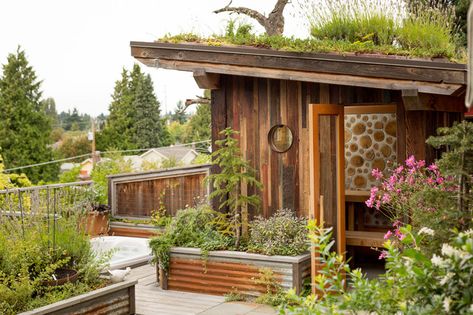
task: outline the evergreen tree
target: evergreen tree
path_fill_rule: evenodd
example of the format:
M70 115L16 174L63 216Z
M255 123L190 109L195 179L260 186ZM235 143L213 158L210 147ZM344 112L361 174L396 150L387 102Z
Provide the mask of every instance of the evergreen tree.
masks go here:
M51 122L41 101L40 81L38 81L35 72L26 59L25 52L18 48L16 54L8 54L7 64L3 65L3 74L0 80L0 132L0 146L6 168L10 168L48 161L53 159L52 149L48 146L50 142ZM23 170L32 182L51 181L57 177L58 169L57 163L31 168Z
M179 101L175 110L171 117L171 120L174 121L178 122L179 124L183 124L187 121L188 117L185 112L186 108L186 107L182 101Z
M97 148L103 150L109 147L113 147L119 149L131 149L156 147L170 144L170 136L164 123L160 116L160 105L153 91L153 84L150 76L142 73L139 65L135 64L131 72L123 69L121 80L116 82L112 97L112 101L109 108L110 114L102 132L97 136Z
M209 104L198 104L197 107L196 112L189 120L187 124L184 138L184 142L188 143L202 141L211 139L211 113Z
M139 148L149 148L169 145L171 141L169 132L168 132L164 122L160 117L160 108L159 103L153 91L153 84L150 75L142 75L136 83L135 95L132 106L135 113L134 118L132 139L134 144Z

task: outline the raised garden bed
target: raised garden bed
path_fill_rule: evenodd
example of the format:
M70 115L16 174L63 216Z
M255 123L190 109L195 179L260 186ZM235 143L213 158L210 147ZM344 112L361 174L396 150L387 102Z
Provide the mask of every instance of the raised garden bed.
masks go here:
M138 224L125 222L113 221L109 223L110 225L109 235L118 236L137 237L144 238L148 238L153 237L162 233L163 228L159 228L153 225L145 224Z
M266 287L255 283L255 279L261 276L261 268L270 268L273 272L275 280L280 283L283 290L296 289L297 293L301 292L304 279L310 277L310 253L292 257L288 256L270 256L232 251L211 251L204 257L200 249L193 248L173 247L171 251L169 270L166 274L163 270L158 270L157 275L161 288L166 289L222 295L236 290L241 293L250 296L258 296L266 291Z
M138 281L134 280L112 285L61 301L42 307L19 314L22 315L36 315L53 314L57 315L66 314L107 314L122 315L135 314L135 286Z

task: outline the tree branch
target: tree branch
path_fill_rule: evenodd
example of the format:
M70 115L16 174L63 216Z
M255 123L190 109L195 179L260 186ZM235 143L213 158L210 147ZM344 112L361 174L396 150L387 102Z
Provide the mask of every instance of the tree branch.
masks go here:
M227 12L240 14L244 14L258 21L258 23L259 23L264 26L266 22L267 18L262 14L257 11L244 7L231 7L227 6L225 7L214 11L214 13L219 14L217 13ZM288 0L283 0L286 1Z

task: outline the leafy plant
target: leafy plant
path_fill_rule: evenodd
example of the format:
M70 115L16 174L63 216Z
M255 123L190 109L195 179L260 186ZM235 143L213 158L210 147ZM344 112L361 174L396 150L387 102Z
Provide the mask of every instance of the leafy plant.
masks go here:
M255 207L259 206L260 202L259 198L256 194L252 195L247 195L242 189L243 184L248 187L262 188L262 184L255 178L255 171L248 162L241 157L241 152L238 144L238 140L234 137L238 134L229 127L220 132L225 139L214 141L218 149L212 153L213 163L221 169L219 173L209 175L205 180L211 183L213 190L209 197L212 199L216 199L220 202L219 209L228 209L229 213L229 220L235 235L235 246L237 249L240 245L242 234L242 225L247 224L248 220L248 207L251 206ZM243 231L248 230L244 226Z
M281 255L296 256L308 251L309 245L307 234L307 223L305 219L297 217L294 212L289 209L282 209L277 211L274 215L267 219L260 216L255 218L252 222L248 242L248 252L255 252L267 255Z
M223 215L212 210L209 205L201 204L193 208L187 208L178 211L175 217L172 218L171 222L166 228L165 233L150 240L150 246L153 252L153 262L158 264L162 270L167 271L169 266L170 250L172 246L193 247L201 248L205 253L211 250L228 249L233 241L232 237L226 236L219 232L216 224L213 223Z
M91 178L94 183L93 187L95 196L95 202L99 204L108 204L108 180L107 176L110 175L122 173L127 173L132 171L131 161L126 161L119 155L110 155L110 158L105 159L100 162L96 164L91 174Z
M246 299L247 299L245 295L240 292L235 288L233 290L228 293L224 294L225 302L246 301Z
M285 294L280 284L275 277L273 270L270 268L260 268L259 271L259 275L257 278L253 279L256 285L260 285L265 287L266 292L256 298L255 303L266 304L273 306L281 305L285 300Z

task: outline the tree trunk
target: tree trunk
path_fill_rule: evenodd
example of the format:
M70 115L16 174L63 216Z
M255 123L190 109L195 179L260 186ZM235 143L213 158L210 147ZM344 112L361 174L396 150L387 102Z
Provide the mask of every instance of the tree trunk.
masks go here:
M228 12L232 13L243 14L248 16L254 19L265 28L267 35L273 36L278 35L282 35L284 30L284 20L283 11L289 0L278 0L270 14L267 17L255 10L244 7L230 7L232 1L225 7L214 11L214 13Z

